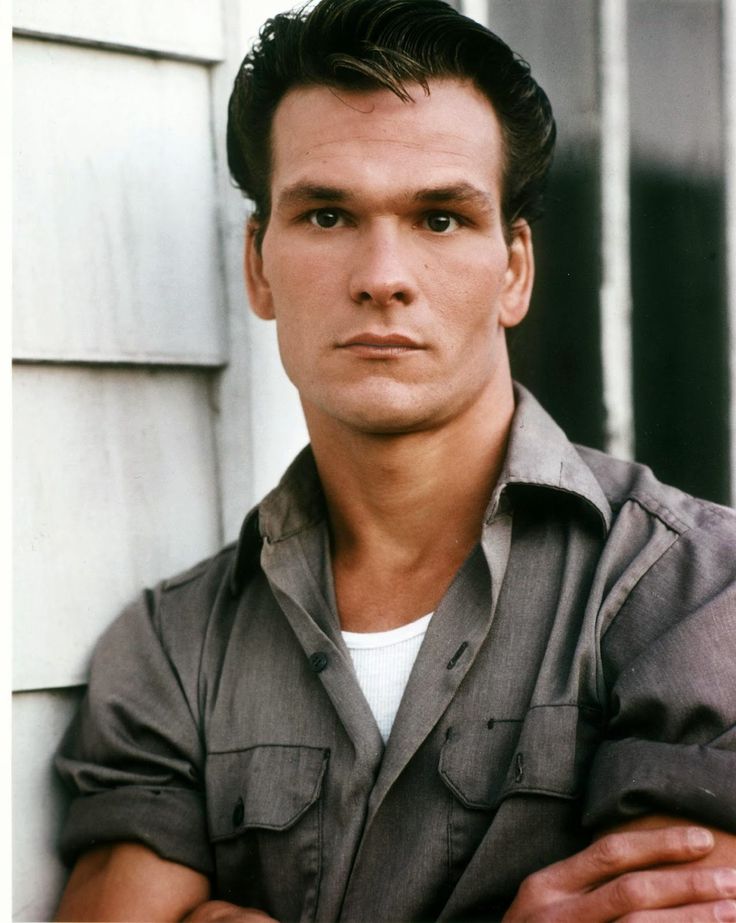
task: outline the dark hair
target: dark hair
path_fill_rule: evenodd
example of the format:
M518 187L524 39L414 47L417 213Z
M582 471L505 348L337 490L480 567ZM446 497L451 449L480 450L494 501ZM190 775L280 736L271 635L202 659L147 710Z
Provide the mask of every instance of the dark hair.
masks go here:
M404 101L411 101L406 85L417 82L427 93L429 79L452 77L470 80L491 102L502 126L505 159L503 175L502 212L507 231L520 216L530 221L541 215L543 190L553 155L556 130L549 99L530 74L529 66L492 32L454 10L443 0L322 0L316 6L278 15L264 23L258 42L242 61L229 102L227 136L228 164L235 183L254 203L260 243L270 214L271 128L277 105L288 91L298 86L321 85L345 89L389 89Z

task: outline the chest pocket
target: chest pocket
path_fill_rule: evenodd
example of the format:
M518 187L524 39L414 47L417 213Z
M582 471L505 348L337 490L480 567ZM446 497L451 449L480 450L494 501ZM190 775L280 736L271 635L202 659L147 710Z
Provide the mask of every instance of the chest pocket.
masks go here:
M599 739L596 715L584 713L578 706L554 705L531 707L524 720L493 720L463 724L451 728L440 756L439 771L441 778L453 796L448 814L449 863L451 879L460 874L488 831L500 806L505 802L504 813L510 818L515 806L522 807L515 799L522 796L549 797L550 817L560 815L561 802L575 802L584 784L585 769ZM534 829L514 832L530 841L546 835L537 822ZM528 813L522 809L518 813L517 822ZM538 818L541 805L538 801L534 816Z
M330 752L323 748L283 745L262 745L239 751L208 754L206 771L206 782L209 828L215 856L217 897L245 906L261 908L282 921L309 921L315 918L322 865L322 787Z

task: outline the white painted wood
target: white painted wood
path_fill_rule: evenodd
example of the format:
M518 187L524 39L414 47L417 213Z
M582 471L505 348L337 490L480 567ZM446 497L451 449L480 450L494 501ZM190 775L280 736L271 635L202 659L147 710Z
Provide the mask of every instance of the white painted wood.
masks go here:
M18 29L75 40L98 42L166 54L180 55L212 61L222 58L223 39L220 3L204 0L127 0L123 3L113 0L13 0L13 27Z
M15 39L14 208L14 349L16 357L96 361L148 361L218 365L225 360L221 325L222 297L216 217L215 178L210 135L209 70L199 66L24 39Z
M726 217L729 357L730 383L730 460L731 504L736 507L736 0L723 0L723 33L724 87L723 91L726 192Z
M143 587L183 569L218 549L220 542L217 478L208 376L192 372L149 372L21 366L15 369L14 495L15 571L14 689L46 688L76 684L85 681L89 654L100 632Z
M78 704L82 690L73 689L49 692L15 693L13 699L13 918L17 921L52 920L68 872L57 856L57 843L69 798L52 765L53 756Z
M239 0L234 4L239 20L236 33L240 48L229 48L228 53L243 56L256 39L262 26L267 19L276 15L299 7L304 4L297 2L285 2L285 0Z
M262 321L248 311L246 315L248 347L250 353L249 370L249 392L251 396L251 436L253 447L253 469L251 489L254 502L259 499L278 482L284 470L294 456L309 441L297 392L286 376L279 357L274 323ZM256 2L241 0L242 20L241 34L246 45L255 37L266 18L292 8L294 4L271 0Z
M309 440L296 390L290 382L283 370L277 349L274 323L252 318L249 327L249 344L251 352L251 391L254 396L252 411L254 450L253 493L255 498L259 499L278 482L285 468L295 455Z
M222 510L224 533L228 539L235 537L242 523L242 507L250 507L275 485L291 459L308 439L296 391L288 381L280 363L273 324L258 320L250 311L243 282L242 263L244 229L248 213L248 204L230 182L224 155L227 102L239 64L267 18L290 8L288 4L271 0L241 0L228 8L226 62L214 69L213 93L214 117L222 207L224 268L229 306L228 328L229 364L218 380L218 446L223 505Z
M630 237L629 232L629 128L627 50L627 4L616 0L602 0L600 14L601 78L601 144L602 242L603 276L601 292L601 343L606 445L608 451L619 457L634 458L633 373L631 327Z
M465 15L488 27L490 26L488 4L487 0L462 0L461 8L461 12Z

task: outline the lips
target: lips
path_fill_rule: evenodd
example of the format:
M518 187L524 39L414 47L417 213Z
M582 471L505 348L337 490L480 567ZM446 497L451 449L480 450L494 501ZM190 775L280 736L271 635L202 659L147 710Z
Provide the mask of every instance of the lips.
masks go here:
M420 342L407 335L399 333L393 333L381 334L369 332L362 332L338 343L338 348L350 350L352 352L363 352L376 355L396 355L426 348Z

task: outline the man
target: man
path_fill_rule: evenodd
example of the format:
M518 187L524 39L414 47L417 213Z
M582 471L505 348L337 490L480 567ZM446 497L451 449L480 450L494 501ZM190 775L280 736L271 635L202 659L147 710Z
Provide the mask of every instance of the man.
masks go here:
M66 856L79 856L58 915L63 919L228 920L736 920L735 649L734 515L658 483L647 469L571 445L530 395L512 384L504 336L527 312L533 277L531 232L555 139L547 98L503 42L437 0L323 0L313 11L271 20L238 76L230 105L229 158L234 178L257 205L247 232L245 270L251 305L260 317L276 320L283 364L301 396L311 441L275 490L246 518L239 544L147 594L112 626L99 646L83 711L63 746L58 767L78 790L63 837Z

